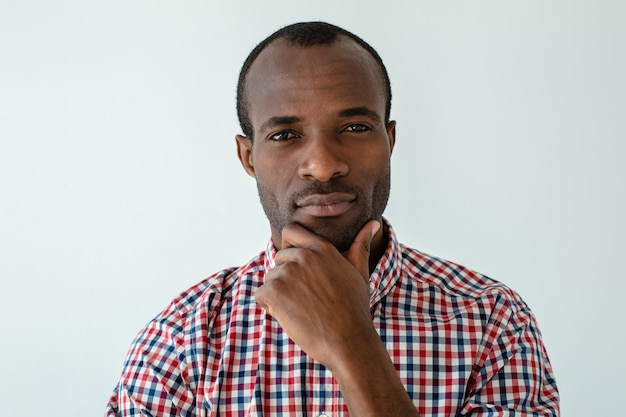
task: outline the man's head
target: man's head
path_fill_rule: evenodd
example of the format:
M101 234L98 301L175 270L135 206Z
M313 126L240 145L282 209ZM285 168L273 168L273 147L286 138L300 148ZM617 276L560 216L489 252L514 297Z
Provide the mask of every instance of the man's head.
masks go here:
M323 22L303 22L289 25L278 30L259 43L250 53L244 62L240 72L237 88L237 99L236 104L238 117L243 133L252 140L254 135L248 112L248 102L246 92L246 78L251 66L258 56L267 46L280 39L285 40L292 44L305 48L317 45L328 45L334 43L341 37L346 37L354 41L369 53L378 65L386 96L385 113L385 121L389 123L392 96L389 76L382 60L378 53L366 42L354 34L340 27Z
M247 172L256 179L262 204L271 226L274 243L280 249L282 228L291 223L297 223L330 241L342 252L348 248L363 225L372 218L380 220L388 199L390 183L390 156L395 140L395 123L388 120L389 96L388 79L377 57L352 36L345 35L333 26L317 23L298 25L297 32L306 33L306 39L317 39L313 42L296 41L278 36L262 43L254 58L247 61L242 70L240 90L246 122L242 122L246 136L237 136L239 158Z

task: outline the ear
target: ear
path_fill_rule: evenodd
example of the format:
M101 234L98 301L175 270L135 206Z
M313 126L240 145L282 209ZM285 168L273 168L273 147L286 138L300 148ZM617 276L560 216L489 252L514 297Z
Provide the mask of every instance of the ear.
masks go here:
M390 148L390 154L392 153L395 145L396 135L396 121L392 120L387 124L386 129L388 135Z
M255 173L254 166L252 158L252 143L251 139L246 136L240 135L236 135L237 149L238 157L244 169L250 176L255 177Z

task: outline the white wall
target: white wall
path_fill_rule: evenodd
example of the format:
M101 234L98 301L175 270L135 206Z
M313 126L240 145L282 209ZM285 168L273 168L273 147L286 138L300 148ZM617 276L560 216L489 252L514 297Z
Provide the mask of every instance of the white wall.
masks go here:
M99 416L120 373L123 357L136 331L180 291L221 268L242 263L262 249L269 234L253 182L238 165L233 136L239 132L234 109L235 83L239 67L252 46L279 26L300 20L322 19L345 26L372 43L386 60L394 88L393 116L398 122L398 141L393 161L392 197L387 213L402 240L420 249L460 262L505 282L522 294L538 317L561 390L563 416L619 416L625 384L624 266L626 147L626 7L622 1L380 1L261 1L236 2L188 1L56 1L0 0L0 394L3 416Z

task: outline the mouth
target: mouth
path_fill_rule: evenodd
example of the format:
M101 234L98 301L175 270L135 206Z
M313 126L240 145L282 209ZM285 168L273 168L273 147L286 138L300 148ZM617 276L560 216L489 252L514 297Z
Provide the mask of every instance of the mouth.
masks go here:
M325 194L312 194L300 199L296 203L297 210L300 210L306 214L315 217L331 217L338 216L348 211L353 204L356 198L354 194L336 192Z

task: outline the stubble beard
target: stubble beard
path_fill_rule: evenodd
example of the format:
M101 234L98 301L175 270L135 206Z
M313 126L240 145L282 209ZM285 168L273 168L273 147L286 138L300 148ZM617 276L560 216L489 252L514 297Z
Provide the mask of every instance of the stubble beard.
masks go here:
M289 199L285 205L280 205L278 199L270 188L257 181L257 188L262 206L272 228L281 232L285 226L297 222L293 220L296 209L296 201L301 198L313 194L324 194L332 192L341 192L354 194L356 198L355 203L357 207L351 209L359 212L347 223L338 225L339 217L318 218L313 225L301 224L307 229L331 242L342 253L349 249L358 233L369 220L381 218L388 201L390 190L390 169L385 169L374 186L370 197L362 188L353 186L344 186L332 182L326 183L313 183L308 187L289 196ZM274 242L278 246L282 242Z

